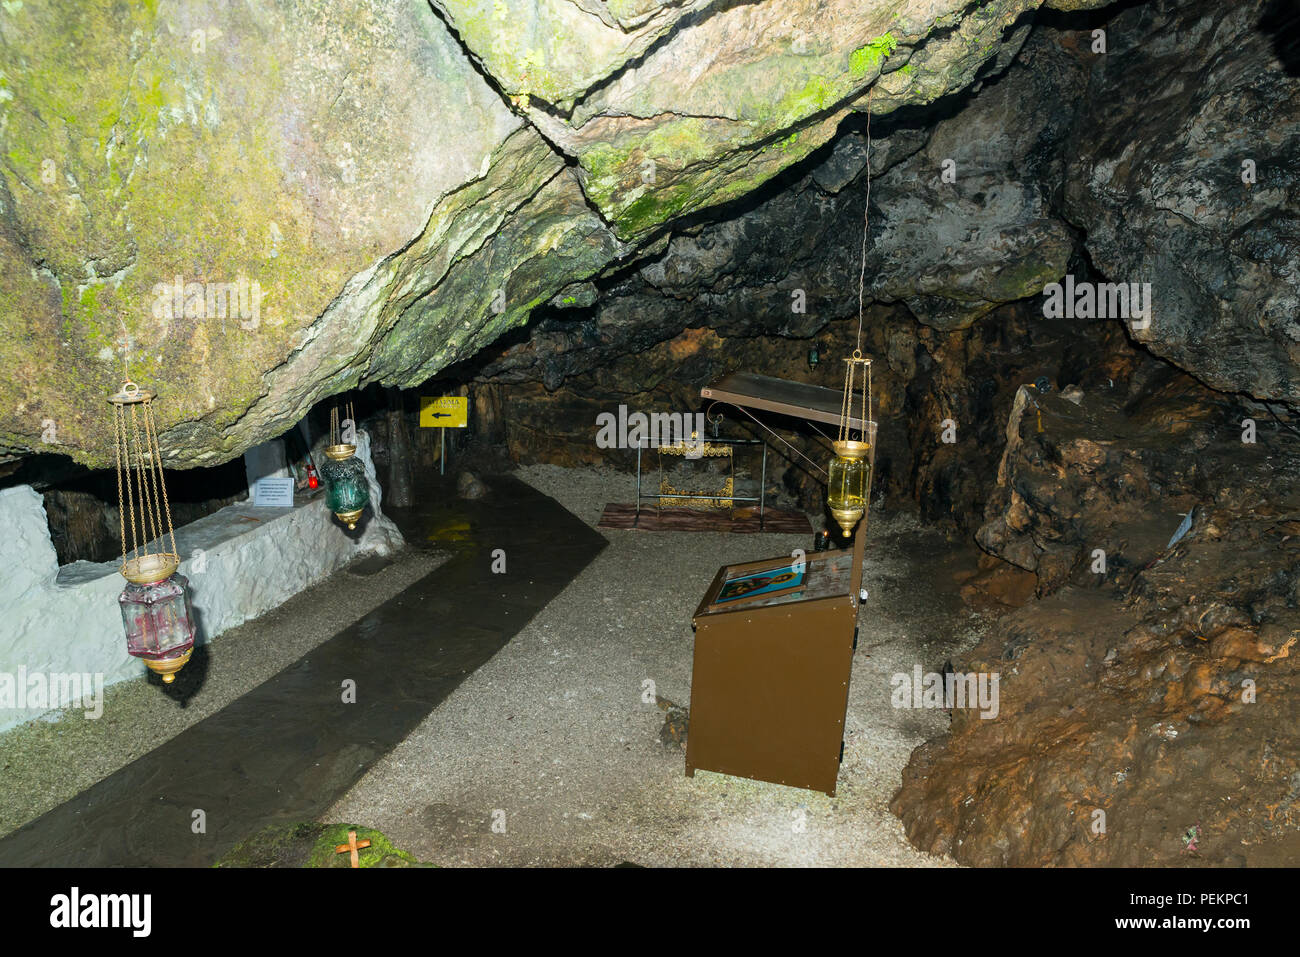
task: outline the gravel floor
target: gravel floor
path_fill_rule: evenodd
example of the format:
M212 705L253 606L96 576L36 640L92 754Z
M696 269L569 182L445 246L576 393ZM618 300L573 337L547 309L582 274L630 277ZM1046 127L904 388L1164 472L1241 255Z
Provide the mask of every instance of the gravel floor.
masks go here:
M860 641L851 682L845 754L836 797L700 771L693 780L683 775L684 752L658 740L665 713L642 697L649 681L657 694L685 706L689 701L693 646L690 614L719 566L809 547L806 536L603 531L611 545L506 647L470 677L322 819L375 826L422 859L446 865L607 865L627 861L643 865L953 865L912 849L887 806L912 748L947 727L943 711L895 710L890 703L890 676L919 664L937 671L946 657L977 642L982 626L958 601L952 574L975 563L973 548L952 544L906 515L872 516ZM518 474L594 526L605 502L631 500L633 479L622 473L534 466Z
M79 710L55 713L0 734L0 835L6 834L65 801L244 694L437 567L447 555L408 547L387 563L377 558L362 558L262 616L225 633L209 644L208 672L199 692L183 704L143 677L105 688L102 717L88 721Z

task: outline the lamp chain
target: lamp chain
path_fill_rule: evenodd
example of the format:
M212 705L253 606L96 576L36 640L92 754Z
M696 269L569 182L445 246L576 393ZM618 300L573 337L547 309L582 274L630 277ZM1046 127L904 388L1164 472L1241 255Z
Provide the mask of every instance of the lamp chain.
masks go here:
M119 520L123 559L126 562L126 545L125 530L126 514L129 510L132 530L132 556L136 556L136 539L134 514L123 494L123 474L129 467L129 453L124 469L123 456L128 452L125 436L124 411L120 405L114 405L115 450L118 466L117 478L119 506ZM128 474L127 493L129 498L129 472Z
M156 427L152 412L152 400L145 402L144 412L151 452L151 458L155 461L164 512L166 519L166 525L172 548L172 553L179 560L180 556L175 542L174 531L162 468L160 449L157 438Z
M145 533L151 536L149 540L159 539L160 547L164 544L160 541L161 536L159 510L157 506L158 493L155 486L151 460L146 464L149 453L147 434L141 434L144 416L142 409L138 421L136 415L136 407L132 405L133 422L136 426L138 441L137 447L139 454L138 462L143 484L147 481L145 487L147 495L147 515L150 529Z
M845 441L848 436L848 423L850 415L850 397L852 389L852 374L853 364L851 359L846 359L845 385L843 391L838 437L841 442Z
M342 435L339 422L338 413L338 405L336 404L331 408L330 417L330 445L338 445L342 444ZM352 421L355 430L355 420L352 400L348 400L345 405L346 417L344 421Z
M873 411L872 407L873 395L871 370L872 364L868 361L866 370L867 376L867 390L866 394L867 416L864 426L864 440L872 445L872 458L874 462L874 442Z
M131 425L131 436L134 442L135 452L135 467L136 483L141 511L141 549L145 557L150 556L149 545L156 536L151 528L151 523L153 508L144 473L144 457L141 447L140 427L134 403L130 411Z

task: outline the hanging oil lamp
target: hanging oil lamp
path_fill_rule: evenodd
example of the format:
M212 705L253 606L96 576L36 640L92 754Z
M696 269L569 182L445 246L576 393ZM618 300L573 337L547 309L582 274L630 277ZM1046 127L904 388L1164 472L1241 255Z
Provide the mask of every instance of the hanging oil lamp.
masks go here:
M356 524L369 501L368 484L363 464L355 456L356 448L354 444L342 442L339 430L338 411L336 407L331 410L331 443L325 450L327 461L322 465L321 475L327 486L326 502L328 507L350 530L355 529ZM349 417L353 414L349 403Z
M129 581L118 599L126 634L128 654L139 658L167 684L190 659L194 645L195 623L187 579L177 571L180 561L173 530L152 409L153 394L127 379L116 394L108 397L114 408L120 534L123 558L120 573ZM131 535L128 555L126 530L129 525Z
M875 436L875 424L871 419L871 360L855 349L853 355L845 359L846 369L838 438L832 445L835 454L829 465L827 503L833 517L847 539L865 514L868 505Z
M859 305L856 347L851 356L845 358L846 367L839 427L838 440L832 443L835 454L828 471L827 503L833 517L846 538L851 536L855 527L865 519L869 502L877 424L872 420L871 359L864 356L861 349L865 302L865 276L870 235L869 223L871 170L869 161L866 166L867 201L864 205L864 218L858 288ZM870 123L873 88L868 95L867 116L867 155L870 160L871 140Z

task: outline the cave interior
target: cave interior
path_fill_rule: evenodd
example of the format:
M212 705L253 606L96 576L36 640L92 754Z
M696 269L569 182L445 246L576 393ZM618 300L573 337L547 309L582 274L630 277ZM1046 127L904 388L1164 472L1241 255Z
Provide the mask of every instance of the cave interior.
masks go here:
M298 817L275 861L347 866L315 852L359 828L388 863L507 864L1295 865L1300 840L1300 20L1285 0L941 3L790 4L578 5L597 30L619 30L623 46L562 33L561 1L533 5L539 54L513 62L468 3L349 3L299 35L299 67L262 78L247 68L268 38L219 4L190 3L175 27L145 23L152 46L106 54L87 29L77 62L126 103L96 144L54 146L8 127L0 224L10 377L0 421L0 492L27 486L39 496L59 570L121 559L119 489L105 397L127 373L158 393L162 475L177 530L228 512L250 528L248 450L282 446L303 508L320 506L306 483L338 407L361 434L382 495L363 521L392 520L405 544L364 555L220 635L199 635L195 660L168 685L143 671L104 690L105 723L65 706L1 732L0 863L27 863L35 847L116 863L265 865L266 827ZM865 554L832 794L707 770L688 778L696 609L718 567L816 551L832 545ZM168 745L208 727L204 753L217 765L280 694L311 696L305 661L355 657L382 640L382 662L358 661L358 690L416 702L348 728L332 704L302 704L314 768L354 758L358 772L302 773L302 796L254 801L196 846L188 819L149 853L76 830L73 806L141 760L160 762L145 787L171 788ZM871 358L875 439L866 519L842 539L826 503L832 424L701 397L721 377L741 371L840 391L853 349ZM17 85L6 106L85 130L92 114L23 90L60 30L32 9L0 18L0 64ZM727 454L691 462L599 430L627 413L688 415ZM262 314L205 314L179 277L227 277L258 276ZM170 68L155 124L122 63L158 65L160 38L179 31L194 63ZM23 592L11 590L0 636L0 674L55 668L24 642ZM357 56L357 88L326 75L355 117L332 129L310 77ZM77 227L56 227L43 149L84 199ZM941 693L949 675L998 680L959 707ZM232 151L185 167L247 106ZM806 60L832 77L812 96L787 97ZM438 428L429 400L465 399L464 426ZM362 13L374 27L345 54L332 45ZM833 836L820 844L788 832L792 813ZM178 196L184 217L147 205L150 188ZM94 2L69 15L92 28L112 5ZM790 27L778 42L762 8L782 6ZM146 185L122 192L123 151ZM293 27L298 4L261 4ZM190 554L185 570L198 599L205 583ZM237 573L252 582L270 572L251 558ZM449 104L426 123L429 91ZM658 498L688 488L718 500Z

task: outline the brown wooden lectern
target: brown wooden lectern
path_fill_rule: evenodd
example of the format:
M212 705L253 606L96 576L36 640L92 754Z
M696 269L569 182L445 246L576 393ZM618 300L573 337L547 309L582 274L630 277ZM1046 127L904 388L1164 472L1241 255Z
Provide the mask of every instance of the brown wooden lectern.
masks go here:
M816 553L806 558L802 572L789 556L721 568L692 619L696 632L686 762L687 776L703 769L834 794L840 764L863 558L863 530L859 528L852 549Z

